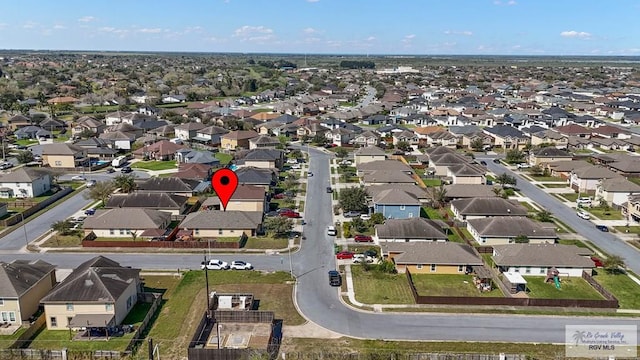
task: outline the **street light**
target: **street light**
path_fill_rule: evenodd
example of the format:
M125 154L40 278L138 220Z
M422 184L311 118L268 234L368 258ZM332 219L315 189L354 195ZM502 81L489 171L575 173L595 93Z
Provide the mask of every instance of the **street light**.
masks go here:
M27 234L26 225L24 218L24 216L22 212L20 213L21 217L22 227L23 227L24 233L25 242L28 247L29 243L29 242Z

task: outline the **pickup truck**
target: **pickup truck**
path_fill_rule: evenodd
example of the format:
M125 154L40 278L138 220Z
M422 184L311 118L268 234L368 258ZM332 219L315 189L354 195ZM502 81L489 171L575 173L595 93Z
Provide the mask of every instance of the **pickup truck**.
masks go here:
M228 270L230 267L228 263L220 260L214 259L212 259L207 262L202 262L201 265L201 269L216 270Z

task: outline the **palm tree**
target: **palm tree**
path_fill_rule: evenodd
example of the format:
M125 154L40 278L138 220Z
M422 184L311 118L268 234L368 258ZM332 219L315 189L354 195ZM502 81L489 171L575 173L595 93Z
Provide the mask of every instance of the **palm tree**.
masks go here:
M541 222L551 222L553 221L551 212L550 212L546 210L540 210L536 215L537 220Z
M431 188L431 196L435 206L436 206L441 209L445 202L447 193L447 191L442 184L440 186L434 187Z
M127 193L133 192L136 189L137 185L135 181L135 175L129 174L120 174L114 178L113 182L115 187L120 189L122 192Z
M51 229L56 232L56 240L59 241L59 235L68 235L71 230L72 226L71 222L68 220L60 220L62 221L53 222L55 223L51 224Z

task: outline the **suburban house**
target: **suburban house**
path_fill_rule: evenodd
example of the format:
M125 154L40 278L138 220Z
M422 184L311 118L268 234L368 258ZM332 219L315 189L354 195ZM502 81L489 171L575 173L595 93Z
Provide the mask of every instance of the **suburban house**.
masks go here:
M343 146L348 144L355 138L356 134L351 130L346 129L341 127L334 129L325 132L325 138L329 140L330 143L339 146Z
M493 255L492 257L496 267L502 272L519 273L523 275L534 276L546 276L549 269L554 268L558 270L560 277L581 277L583 272L587 272L590 276L595 265L589 256L593 254L591 250L573 245L549 244L510 244L508 245L497 245L493 246Z
M94 159L102 159L109 160L115 158L119 151L113 149L109 147L110 143L102 139L95 137L90 137L90 138L76 142L75 145L80 147L86 150L86 154L90 159L90 161Z
M450 180L452 184L476 184L481 185L486 183L486 169L480 165L474 164L469 164L465 163L463 164L451 165L447 167L447 173L446 178Z
M428 170L432 172L430 173L435 176L446 177L449 173L449 168L453 166L470 164L474 161L471 158L457 153L451 152L434 152L428 155ZM439 147L439 149L447 149L443 147Z
M532 243L555 243L558 237L553 227L544 227L539 223L525 217L498 216L500 217L493 217L473 219L467 220L467 229L473 237L475 241L482 245L490 245L511 244L515 243L517 237L521 237L525 241Z
M545 164L560 161L572 160L573 156L572 154L565 150L554 147L546 147L531 152L529 156L529 164L534 165L538 165L542 166Z
M410 166L400 161L394 160L381 160L383 161L378 161L362 162L356 166L358 176L363 176L369 173L384 171L388 172L401 173L405 175L410 175L414 173Z
M494 146L505 149L517 149L522 150L529 142L529 137L521 131L514 127L506 125L496 125L496 126L484 129L483 131L494 138Z
M184 214L189 207L188 200L190 199L186 196L174 195L162 192L161 193L149 192L133 192L135 193L123 194L114 194L110 196L105 205L105 209L130 208L143 208L163 211L173 215L177 215Z
M254 150L252 149L267 148L273 149L281 144L278 138L267 135L261 135L254 138L249 139L249 149Z
M182 162L179 163L178 172L172 174L172 176L180 179L191 180L210 180L212 173L213 173L212 166L206 164L194 163L186 163Z
M227 133L220 136L221 142L221 149L229 151L239 149L249 149L250 145L248 140L256 137L260 135L256 132L251 130L239 130Z
M180 236L206 240L211 239L213 240L220 237L240 237L243 233L247 236L255 236L262 231L263 211L243 211L229 210L225 211L211 210L205 210L192 213L188 215L180 224Z
M427 203L430 201L431 197L428 192L424 189L414 184L386 184L382 185L373 185L365 187L370 201L378 194L381 192L392 189L402 190L404 192L409 194L413 197L417 199L422 203Z
M269 169L264 169L253 167L243 167L235 171L238 178L238 183L246 185L254 185L263 187L267 191L269 191L270 187L276 183L276 174L273 170Z
M594 194L597 186L600 181L604 179L608 179L620 177L620 175L602 166L589 166L574 169L571 173L570 178L570 187L575 191L579 193L590 194Z
M551 176L558 177L562 178L564 180L570 180L572 171L576 169L585 167L589 167L593 166L593 165L583 160L565 160L563 161L553 162L544 164L543 168L550 170Z
M84 132L89 132L94 135L98 135L103 132L106 126L105 126L104 122L98 120L92 117L84 116L76 120L72 127L72 135L79 135Z
M201 123L195 122L188 122L180 125L174 128L175 137L182 140L190 140L196 137L198 132L206 127L206 126Z
M46 193L51 190L51 177L48 172L39 169L22 167L7 173L0 174L0 198L30 198L37 197Z
M469 245L450 242L380 242L381 252L382 256L386 259L393 262L398 273L404 273L408 270L413 274L421 273L436 274L463 274L471 272L471 266L483 266L482 259L477 255Z
M227 204L226 211L246 211L253 212L257 211L264 212L268 210L268 203L266 200L266 191L262 186L243 185L239 185ZM201 204L201 209L206 210L222 210L219 197L209 197Z
M564 136L558 132L548 129L546 130L539 131L531 134L531 146L538 146L542 144L547 144L555 146L556 148L567 149L569 141L568 137Z
M468 198L452 200L450 204L451 209L456 219L463 221L472 219L485 218L497 216L527 216L528 210L516 201L507 200L500 197L488 197L484 198L476 197Z
M47 330L60 330L81 329L93 327L98 328L107 328L120 325L127 315L138 301L138 294L142 292L142 283L140 277L140 269L125 267L114 261L102 256L98 256L81 264L47 295L41 300L46 317Z
M128 132L116 130L110 130L107 132L105 132L99 135L99 138L103 140L108 143L110 148L117 150L131 150L131 144L135 141L137 137L135 132ZM131 126L127 124L123 125Z
M215 126L209 126L196 131L196 136L191 138L191 140L213 146L219 146L221 142L221 136L229 132L229 131L221 127Z
M28 321L30 317L36 313L39 307L41 299L56 285L55 266L42 260L14 260L10 263L0 262L0 322L14 325L18 327L22 325L23 321Z
M491 185L480 185L458 184L452 184L450 185L444 185L444 189L446 190L445 197L445 201L450 201L455 199L472 198L478 197L482 198L491 197L496 197L498 196L494 190L494 187Z
M358 149L354 153L354 165L358 166L358 165L370 162L378 161L382 161L386 160L386 155L384 151L380 148L376 146L366 146Z
M383 190L374 195L372 200L374 213L381 213L387 219L407 219L409 218L420 217L421 202L412 194L399 189L390 188L390 189Z
M174 160L176 152L184 148L184 146L172 142L167 140L161 140L152 144L141 147L133 152L134 156L138 158L149 160L163 161Z
M405 142L413 146L418 145L419 141L419 138L417 134L412 131L408 130L404 130L404 131L393 133L392 138L393 144L396 145L401 142Z
M447 235L443 229L447 224L424 218L417 217L408 219L387 219L384 224L375 225L375 236L379 242L386 241L408 242L413 241L448 241Z
M613 178L605 179L600 180L596 186L595 196L595 200L604 199L608 205L618 209L622 208L627 203L629 195L636 194L640 194L640 185L632 182L622 177L617 177Z
M627 218L636 222L640 222L640 194L634 194L628 196L628 200L627 202L626 209L623 208L623 212L627 217Z
M251 167L267 169L281 169L284 164L284 153L282 150L263 148L250 150L248 152L242 151L237 151L235 156L242 157L234 163L239 167Z
M86 150L73 144L63 143L42 144L42 151L43 165L47 165L53 168L73 168L85 166L89 166L89 161Z
M209 151L205 150L195 150L187 148L183 148L176 151L175 156L176 161L180 164L200 164L208 166L209 168L214 167L219 167L220 163L220 160L216 158L215 154Z
M14 136L19 140L24 139L30 139L37 140L50 139L54 137L51 132L40 127L41 126L30 125L28 126L22 127L18 129L14 132Z
M99 238L149 237L152 238L156 236L164 234L171 221L171 213L158 210L142 208L113 208L109 209L97 209L94 215L88 216L83 225L85 236L92 232Z
M356 135L352 141L354 145L365 146L377 146L380 142L380 135L373 131L368 130Z
M416 180L412 176L407 174L403 172L392 171L386 170L379 170L377 171L371 171L364 173L361 180L361 184L366 186L371 185L396 184L415 184Z
M137 192L147 192L164 193L189 197L198 192L195 188L200 185L200 181L193 181L185 179L181 179L174 177L163 178L159 177L152 177L137 186Z

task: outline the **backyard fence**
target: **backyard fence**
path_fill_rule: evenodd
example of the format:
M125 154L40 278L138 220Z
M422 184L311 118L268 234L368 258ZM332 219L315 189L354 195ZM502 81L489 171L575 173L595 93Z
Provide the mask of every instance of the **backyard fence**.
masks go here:
M134 352L138 347L141 343L144 338L145 332L150 324L151 320L162 303L163 298L162 293L143 293L139 295L139 300L146 302L153 302L147 313L145 317L140 325L136 330L130 342L125 349L125 353L130 354Z
M527 360L530 358L525 355L517 354L475 354L433 353L419 353L401 352L383 349L370 349L365 352L360 352L342 353L325 351L313 352L289 352L282 354L281 358L289 360L476 360Z
M28 346L32 337L46 325L46 318L43 312L30 326L25 332L21 334L9 348L13 349L17 349Z
M98 239L92 231L82 239L81 243L82 247L89 247L94 248L98 247L103 248L119 247L126 248L164 248L187 249L238 249L244 246L248 238L246 235L241 236L238 241L217 241L216 239L206 240L171 241L150 241L142 239L136 241L128 240L121 241L117 240L103 241Z
M413 281L412 276L407 269L406 274L409 285L416 304L464 305L489 305L518 306L529 307L533 306L542 307L562 307L585 308L605 308L614 309L618 308L618 300L609 293L609 297L601 293L607 300L562 299L517 298L509 297L468 297L446 296L436 296L420 295L417 290ZM598 291L600 289L593 287Z
M25 219L50 205L54 203L63 197L74 191L71 187L62 187L59 191L52 195L48 198L40 202L27 201L17 200L15 204L26 205L30 206L21 212L1 221L0 219L0 226L4 227L8 227L16 224L20 222L23 218Z

